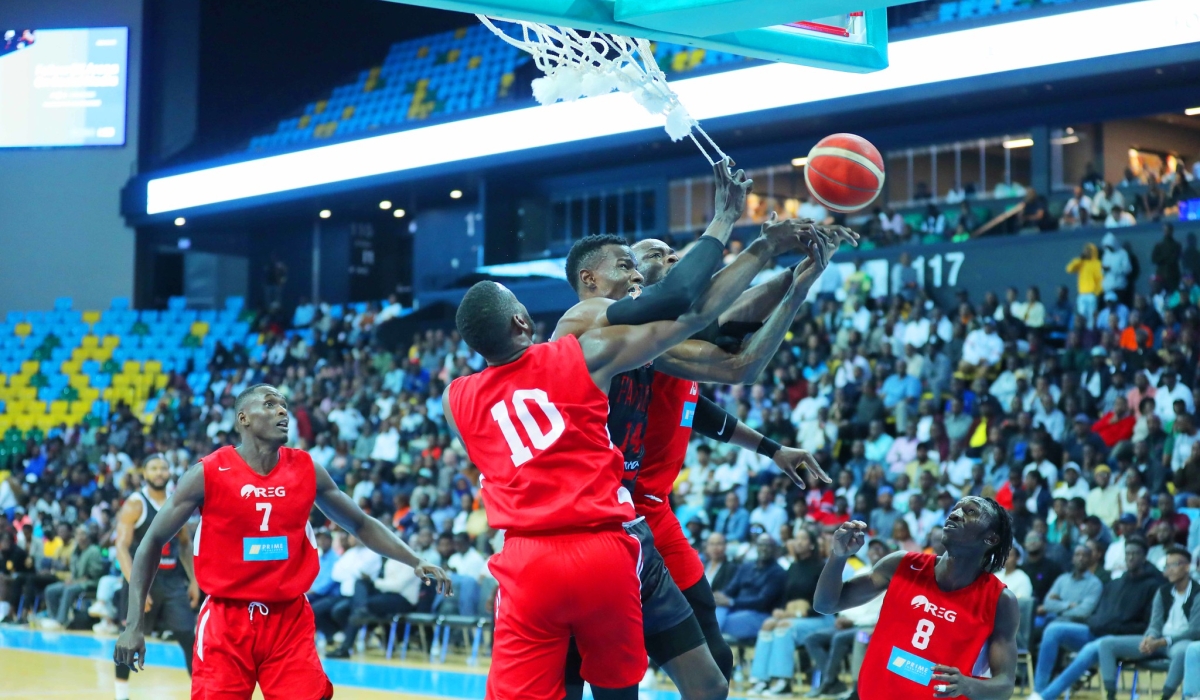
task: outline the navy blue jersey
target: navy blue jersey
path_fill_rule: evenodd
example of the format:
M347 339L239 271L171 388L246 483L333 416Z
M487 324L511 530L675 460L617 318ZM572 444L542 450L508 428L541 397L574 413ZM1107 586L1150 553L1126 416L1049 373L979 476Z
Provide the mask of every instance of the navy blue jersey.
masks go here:
M632 494L644 455L644 440L655 371L651 363L614 376L610 385L608 427L611 441L623 454L625 464L622 483Z

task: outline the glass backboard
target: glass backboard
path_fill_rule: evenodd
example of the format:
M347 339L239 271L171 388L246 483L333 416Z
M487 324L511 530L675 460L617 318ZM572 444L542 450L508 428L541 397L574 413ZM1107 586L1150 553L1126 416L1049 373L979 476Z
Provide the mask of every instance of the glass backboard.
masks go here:
M670 8L656 6L653 13L639 10L636 23L617 20L617 11L633 12L631 0L388 0L395 2L622 35L727 52L765 60L800 64L848 72L870 72L887 68L887 30L886 7L878 0L855 0L852 6L833 0L659 0ZM735 13L739 19L735 22L720 19ZM700 29L693 33L683 27ZM637 0L645 6L648 0Z

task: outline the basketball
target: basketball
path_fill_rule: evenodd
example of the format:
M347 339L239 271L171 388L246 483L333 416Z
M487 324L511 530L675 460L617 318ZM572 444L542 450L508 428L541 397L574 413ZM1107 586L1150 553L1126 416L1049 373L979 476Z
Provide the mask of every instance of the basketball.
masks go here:
M841 133L826 137L817 143L809 153L805 168L805 181L810 192L819 203L834 212L849 213L863 209L874 201L882 189L885 179L883 160L879 152L869 141L853 134Z

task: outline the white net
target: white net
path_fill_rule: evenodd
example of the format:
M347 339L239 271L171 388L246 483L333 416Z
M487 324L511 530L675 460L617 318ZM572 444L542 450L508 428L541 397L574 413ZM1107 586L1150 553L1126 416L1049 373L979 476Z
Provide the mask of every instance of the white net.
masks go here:
M615 90L628 93L650 113L665 116L665 130L674 142L689 136L711 165L727 157L690 115L668 83L657 63L647 40L600 32L582 31L539 23L477 15L481 22L505 42L530 54L545 76L532 81L533 95L542 105L607 94ZM519 37L513 36L495 22L511 23L519 29ZM696 137L697 132L709 148Z

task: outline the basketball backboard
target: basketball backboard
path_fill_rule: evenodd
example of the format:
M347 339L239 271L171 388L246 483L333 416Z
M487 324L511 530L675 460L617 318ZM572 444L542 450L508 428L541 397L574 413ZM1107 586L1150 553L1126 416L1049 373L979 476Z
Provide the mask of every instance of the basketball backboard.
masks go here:
M388 0L434 8L590 30L726 52L756 58L851 72L871 72L888 67L886 4L899 4L894 0L672 0ZM619 11L626 22L617 18Z

